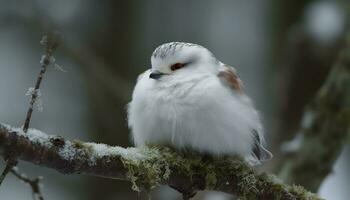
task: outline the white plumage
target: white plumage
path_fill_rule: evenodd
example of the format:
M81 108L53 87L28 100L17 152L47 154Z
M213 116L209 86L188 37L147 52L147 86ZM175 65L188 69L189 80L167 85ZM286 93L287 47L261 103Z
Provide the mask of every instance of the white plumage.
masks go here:
M262 126L259 117L250 100L241 90L240 81L233 68L223 64L214 57L210 51L201 46L188 43L174 42L161 45L154 51L151 58L152 68L140 75L134 90L132 98L128 108L128 122L132 132L132 137L136 146L147 144L167 144L179 149L187 148L212 155L241 155L253 164L257 164L261 160L271 159L271 154L263 147L264 143Z

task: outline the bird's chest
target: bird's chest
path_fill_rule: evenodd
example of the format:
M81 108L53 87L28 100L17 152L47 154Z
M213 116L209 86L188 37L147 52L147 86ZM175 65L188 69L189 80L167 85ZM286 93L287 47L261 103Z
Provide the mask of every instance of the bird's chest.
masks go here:
M212 118L216 115L212 110L216 107L216 93L220 90L216 89L219 85L214 82L207 79L196 80L196 81L184 84L175 84L167 85L155 84L145 90L137 99L139 103L135 104L138 108L135 117L143 124L142 129L143 133L150 136L151 138L156 137L162 141L173 141L180 138L183 139L182 134L191 135L198 135L189 133L204 132L208 124L216 123Z
M184 85L173 85L170 87L156 88L152 91L150 91L144 105L146 109L144 111L148 113L142 113L146 116L153 116L153 119L157 121L158 128L164 127L165 129L174 128L180 124L184 126L184 119L200 110L198 102L203 102L204 95L204 91L198 90L198 86L194 84L188 84Z

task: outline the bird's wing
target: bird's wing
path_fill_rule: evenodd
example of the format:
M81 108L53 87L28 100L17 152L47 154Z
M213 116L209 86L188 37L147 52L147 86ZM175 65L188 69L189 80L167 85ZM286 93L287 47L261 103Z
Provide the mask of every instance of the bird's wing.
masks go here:
M273 157L272 153L265 148L262 143L262 139L257 131L258 130L253 129L252 132L254 141L252 154L253 154L252 156L257 158L258 160L263 161L269 160Z
M218 74L219 79L227 86L233 90L237 92L241 92L242 90L242 83L237 74L235 68L228 65L222 64Z
M243 85L234 67L221 63L221 66L218 75L219 79L221 80L224 85L228 87L234 91L239 93L243 93L242 89ZM253 146L252 155L255 158L260 161L268 160L272 158L272 153L271 153L263 146L264 144L262 133L259 134L258 130L252 129L253 138L254 142Z

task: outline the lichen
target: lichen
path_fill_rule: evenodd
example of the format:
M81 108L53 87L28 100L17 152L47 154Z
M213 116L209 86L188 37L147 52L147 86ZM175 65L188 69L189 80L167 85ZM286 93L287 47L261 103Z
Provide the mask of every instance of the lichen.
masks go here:
M314 199L321 199L315 195L316 194L311 193L306 190L305 189L305 188L299 185L291 185L293 186L288 186L289 192L303 199L309 200Z
M209 189L213 189L215 186L217 182L217 176L213 165L208 165L205 169L205 170L207 173L205 177L206 183L206 188Z
M222 182L227 185L235 186L236 194L239 199L255 199L259 197L262 191L272 195L273 199L283 199L286 195L290 195L290 199L294 198L310 200L319 199L317 196L305 190L303 187L295 185L291 186L286 185L279 179L275 176L264 174L259 175L249 165L239 158L230 159L222 158L206 161L203 157L196 153L184 155L166 147L156 146L145 146L143 147L126 149L139 153L141 159L131 159L127 157L120 157L126 169L128 169L128 177L132 184L132 189L136 191L140 191L140 187L144 187L148 191L158 185L166 182L173 170L181 173L187 177L197 176L202 177L205 182L203 189L216 189L218 182L224 179L229 181ZM267 192L260 189L267 188L272 191Z
M135 148L128 148L127 150L138 154L139 156L137 158L124 155L121 158L125 168L128 170L128 177L132 184L132 189L136 191L140 191L140 186L144 187L147 190L149 190L160 184L165 183L168 179L173 170L181 169L181 172L191 177L195 173L192 169L193 166L197 165L197 166L201 165L200 158L195 156L189 156L192 158L185 158L173 151L167 147L152 145L148 145L150 146L146 146ZM209 172L208 179L211 183L215 179L215 175L210 173Z
M318 196L308 191L303 187L299 185L287 185L283 183L281 179L280 179L274 175L270 175L264 174L263 183L266 184L271 184L275 192L273 193L274 197L274 199L293 199L314 200L322 200ZM280 191L278 192L275 191ZM283 195L288 195L286 196Z
M255 186L257 182L255 171L250 168L242 159L238 158L231 159L221 158L206 161L201 155L193 152L182 154L167 147L152 145L154 146L146 146L137 148L139 154L143 155L143 159L129 159L125 157L120 157L125 167L128 171L128 177L132 184L132 189L136 191L140 191L140 187L143 187L147 190L151 189L158 185L166 182L173 170L187 177L194 177L194 176L203 178L204 183L200 183L207 189L216 189L219 179L226 178L233 172L238 172L233 175L237 178L233 179L240 182L233 184L238 185L237 191L243 196L241 197L253 195L259 191Z
M189 186L194 186L194 190L218 190L234 194L240 199L245 199L249 200L262 198L267 199L299 199L314 200L319 199L317 196L305 190L303 187L294 185L290 186L283 184L279 179L274 176L263 174L259 174L248 164L242 158L222 157L215 157L204 156L194 152L179 152L168 147L151 145L135 148L126 148L109 146L104 144L89 143L85 143L78 140L71 141L65 140L57 136L48 136L36 131L25 134L19 129L15 129L5 125L0 125L0 131L7 129L5 132L14 132L22 139L33 142L33 144L40 143L39 146L45 146L48 151L54 151L63 159L72 163L71 169L59 169L66 173L76 172L81 173L89 167L101 169L108 166L109 162L117 161L118 169L120 169L120 161L124 166L123 175L116 175L124 180L125 170L127 170L127 177L132 183L132 189L139 192L141 187L145 188L148 191L160 184L169 184L169 177L173 175L187 178ZM193 193L186 188L179 188L180 191ZM50 143L51 147L47 148L46 143Z
M128 176L132 184L132 189L136 191L140 191L140 184L148 190L154 188L154 187L168 179L171 172L170 167L171 160L167 159L172 157L170 153L163 148L162 150L154 146L149 148L145 146L146 147L141 147L137 149L137 154L142 155L137 158L124 155L121 159L124 165L128 170ZM128 148L128 150L134 150L135 154L136 149Z

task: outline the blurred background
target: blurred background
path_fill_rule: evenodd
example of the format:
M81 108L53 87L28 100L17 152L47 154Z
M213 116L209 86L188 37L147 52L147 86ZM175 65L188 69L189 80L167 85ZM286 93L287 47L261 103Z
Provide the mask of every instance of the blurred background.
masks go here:
M260 112L268 135L267 141L276 158L266 165L264 170L273 171L274 162L282 156L281 144L292 139L298 130L303 109L313 96L324 80L338 52L348 21L349 2L345 0L298 0L290 1L268 0L224 0L218 1L190 0L167 1L161 0L129 1L105 0L63 0L59 1L45 0L0 0L0 122L18 126L22 126L28 105L27 89L33 85L40 68L39 62L43 51L39 43L44 32L50 30L59 30L64 36L64 41L55 54L56 61L66 72L50 68L44 78L42 89L43 112L34 112L31 126L45 132L64 136L69 139L76 139L107 143L111 145L130 146L129 133L126 121L126 105L131 99L131 93L138 75L150 67L150 54L160 44L173 41L182 41L201 44L213 52L219 60L236 67L244 83L246 93L251 96ZM127 182L77 175L64 176L52 170L21 162L19 166L20 170L33 177L39 175L43 176L43 192L46 199L54 200L137 199L138 194L131 190L131 184ZM346 146L334 167L333 173L328 176L319 190L320 195L328 199L347 199L350 194L348 186L350 182L350 148ZM0 199L27 200L32 199L30 188L9 175L0 189ZM153 190L153 199L181 199L178 193L166 186ZM232 199L231 196L213 192L208 192L197 195L195 199L216 200ZM0 168L4 168L4 162L0 161Z

